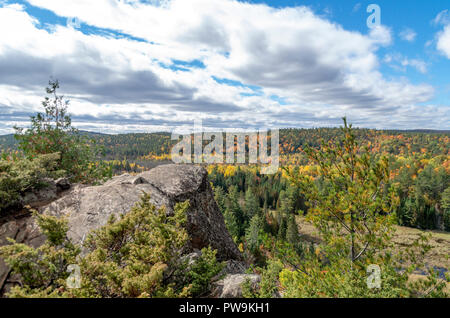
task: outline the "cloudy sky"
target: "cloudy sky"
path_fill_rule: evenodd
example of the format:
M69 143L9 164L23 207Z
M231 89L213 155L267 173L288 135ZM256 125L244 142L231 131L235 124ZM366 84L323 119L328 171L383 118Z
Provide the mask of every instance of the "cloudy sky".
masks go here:
M450 6L448 1L392 0L353 1L349 0L305 1L168 0L164 1L114 0L0 0L0 134L11 133L13 125L26 125L29 115L41 110L40 102L45 95L45 87L50 77L60 80L62 93L71 101L69 109L77 128L109 133L158 131L193 125L194 119L203 119L203 126L220 128L300 127L337 126L343 115L359 127L405 129L450 129ZM366 22L371 13L366 10L372 2L380 7L380 25Z

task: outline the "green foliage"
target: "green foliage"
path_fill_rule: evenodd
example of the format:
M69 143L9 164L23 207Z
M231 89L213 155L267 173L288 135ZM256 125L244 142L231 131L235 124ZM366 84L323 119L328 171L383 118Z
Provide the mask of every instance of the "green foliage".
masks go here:
M269 260L266 269L258 269L261 276L261 280L259 284L256 288L248 281L244 282L242 286L243 297L248 298L271 298L279 296L278 279L280 273L283 269L283 264L278 260Z
M58 171L58 166L59 154L48 154L38 156L32 160L25 158L18 157L20 158L5 157L0 160L0 214L4 213L7 209L20 206L20 195L30 190L42 188L46 186L46 179L63 175L65 171Z
M450 231L450 187L443 192L442 196L441 205L444 212L444 225L446 230L449 231Z
M294 298L310 298L323 297L346 298L375 298L420 297L448 297L444 290L445 286L445 282L438 279L435 273L430 274L426 277L414 283L409 282L408 277L412 272L413 266L406 270L399 272L396 266L400 264L395 262L387 254L385 259L379 257L377 265L380 266L380 289L375 286L370 289L368 283L371 279L368 264L364 266L352 264L351 260L347 258L334 259L330 262L324 263L314 254L310 254L302 263L301 270L287 267L281 271L279 276L280 288L283 292L283 297Z
M299 235L297 223L296 224L295 217L292 215L290 215L288 219L288 221L286 233L286 239L288 243L292 244L296 244L299 240Z
M225 211L224 216L224 221L227 228L227 229L235 242L239 242L240 232L240 228L238 224L235 216L231 210L227 208Z
M91 137L97 140L98 143L104 146L105 156L108 159L117 159L119 160L125 157L134 160L140 161L140 158L145 159L148 155L161 156L170 154L172 146L178 142L171 139L171 133L163 132L158 132L156 133L135 133L112 135L100 134L92 135Z
M241 207L239 203L239 195L237 187L231 186L228 191L227 210L234 215L233 216L236 221L237 233L237 237L240 238L245 235L245 230L247 226L248 222L248 218Z
M278 218L278 230L277 237L278 239L283 241L286 240L287 228L287 222L286 217L283 213L279 213L277 214Z
M304 245L300 238L298 228L298 226L294 215L290 215L287 222L286 237L287 244L288 242L292 248L298 255L302 255L304 251Z
M89 235L84 246L85 251L82 256L80 247L73 245L67 236L67 221L48 216L34 214L47 240L45 244L36 249L10 240L11 245L0 247L0 255L11 268L14 274L18 274L22 280L22 285L14 287L8 295L10 297L165 297L184 297L198 295L208 290L211 278L220 272L223 265L217 262L215 250L204 249L200 258L191 266L182 257L183 249L189 238L184 227L188 202L176 205L174 215L168 216L164 208L158 209L150 203L148 195L144 195L141 201L128 213L117 218L111 217L107 224ZM67 270L71 264L79 265L81 278L79 288L71 288L67 283L70 274Z
M216 256L217 251L211 249L211 247L201 249L201 254L198 260L191 267L187 275L187 276L191 283L191 287L190 291L192 296L201 296L209 291L211 282L213 278L219 274L224 268L225 264L217 261Z
M31 126L27 129L15 127L16 131L15 137L19 142L19 148L30 159L42 154L59 153L60 157L58 161L58 169L66 171L72 181L90 183L110 177L111 173L109 168L106 164L99 160L101 149L96 145L95 141L79 133L71 124L71 117L67 113L67 109L69 102L65 100L63 96L57 95L57 90L59 87L59 82L50 80L46 92L52 97L46 97L42 104L44 108L45 112L31 117Z
M443 165L445 158L437 157L430 160L425 160L425 167L418 169L402 169L399 175L394 181L400 183L399 195L401 204L397 212L402 225L412 226L424 229L444 229L447 215L445 207L445 189L449 187L450 183L450 177Z
M254 254L258 253L261 242L260 236L262 229L262 221L260 216L258 215L254 215L250 221L250 225L249 226L246 230L245 238L247 245L248 249Z
M441 205L442 207L445 211L450 211L450 187L449 187L443 192L442 197Z
M350 298L376 298L417 297L448 297L445 291L446 282L438 277L436 272L417 264L422 264L430 247L426 236L422 236L414 242L411 248L407 249L404 253L396 254L390 253L392 246L381 252L371 259L364 262L353 262L347 257L336 257L331 254L326 254L321 250L322 246L315 248L299 257L287 249L279 248L278 258L282 261L283 267L275 281L265 282L265 284L277 284L284 297L293 298L337 297ZM410 275L417 269L423 270L429 274L415 281L410 281ZM371 286L368 285L375 282L373 272L369 266L379 266L380 272L379 287L375 284ZM262 277L270 278L265 273ZM269 272L269 268L262 272Z
M226 208L226 196L222 187L218 186L217 187L213 187L214 191L214 197L216 202L217 202L219 209L222 213L224 213Z
M61 291L57 289L60 286L65 286L65 280L69 275L66 271L68 265L77 263L77 257L80 253L80 249L72 244L67 238L67 221L50 216L42 216L34 212L34 216L39 226L47 236L48 240L43 245L38 248L34 248L23 244L17 243L13 240L9 239L11 245L8 245L0 247L0 255L11 268L13 273L20 275L22 282L22 286L13 288L10 293L9 297L57 297L61 296Z
M280 211L285 215L287 215L291 213L294 213L295 203L295 199L296 191L295 187L289 186L286 191L281 191L279 200L280 202Z
M259 201L258 199L251 188L247 188L249 189L245 192L245 212L247 216L248 220L254 217L255 215L259 215L260 210Z

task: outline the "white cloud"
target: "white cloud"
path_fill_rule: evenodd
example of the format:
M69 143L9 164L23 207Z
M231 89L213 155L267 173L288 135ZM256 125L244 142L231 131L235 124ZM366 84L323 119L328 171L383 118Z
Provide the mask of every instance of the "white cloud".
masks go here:
M420 59L411 59L404 56L398 53L393 53L389 54L386 54L383 60L384 62L388 64L393 68L402 71L406 71L406 67L411 67L415 68L418 72L423 73L423 74L427 72L428 68L428 64L424 61Z
M30 4L51 10L62 17L76 17L82 22L92 26L122 32L149 42L141 42L98 35L86 35L75 29L57 25L51 32L38 27L39 22L17 6L0 8L0 28L18 30L0 37L0 68L5 71L0 74L0 87L22 88L34 93L35 101L41 94L43 85L51 74L60 79L63 91L73 100L71 110L75 115L75 121L85 126L98 124L98 129L136 129L145 125L156 127L186 124L196 118L203 118L206 124L221 126L256 127L275 123L280 126L313 126L338 124L341 116L349 113L362 124L371 127L401 127L395 124L407 114L410 123L422 123L425 113L414 105L428 101L433 95L433 88L428 85L414 85L404 80L387 79L380 73L377 51L381 46L389 46L392 40L391 31L382 25L366 35L348 31L315 14L306 7L278 9L230 0L180 0L166 1L159 6L153 6L136 1L84 0L30 0ZM192 68L190 72L177 71L160 65L170 65L173 60L191 61L195 59L201 60L206 68ZM244 97L240 93L253 94L252 88L226 85L215 82L212 76L239 81L246 85L262 87L256 96ZM5 94L0 96L0 109L13 106L18 94L16 90L5 89ZM406 65L426 72L426 65L422 65L419 60L408 60ZM288 100L288 105L281 106L269 96L276 95ZM23 102L23 108L31 111L30 102ZM439 119L432 119L436 125Z
M443 25L444 29L436 34L436 46L437 50L449 59L450 59L450 13L447 9L442 11L433 19L432 24L437 25Z
M442 11L432 20L432 24L439 25L439 24L446 25L450 23L450 13L448 9L446 9Z
M414 42L415 38L416 38L417 34L414 30L409 28L406 28L402 30L399 35L402 40L409 42Z
M352 11L353 12L357 12L359 11L361 7L361 3L356 3L353 8Z
M445 26L443 31L439 33L438 32L437 41L437 49L442 53L449 59L450 59L450 24L446 26Z

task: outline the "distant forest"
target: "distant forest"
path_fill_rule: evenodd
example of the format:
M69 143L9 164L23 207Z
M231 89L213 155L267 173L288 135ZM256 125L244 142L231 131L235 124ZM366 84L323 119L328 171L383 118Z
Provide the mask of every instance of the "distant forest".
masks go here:
M448 155L450 150L450 131L446 130L385 130L355 129L355 133L359 139L373 143L375 139L383 139L381 150L393 155L420 153L425 151L429 156ZM133 160L147 156L161 156L170 154L171 147L178 141L171 141L171 134L167 132L147 133L133 133L112 135L88 132L82 132L97 141L104 149L104 159ZM280 129L280 153L286 155L296 154L302 151L304 146L319 147L322 138L326 141L334 140L339 132L339 128L327 128L299 129ZM13 134L0 136L0 152L7 152L17 150L17 143Z
M423 229L441 229L450 231L450 131L382 131L367 129L354 129L357 141L375 155L384 155L389 158L390 168L390 182L397 187L400 204L397 212L398 224ZM279 210L288 205L290 213L296 213L300 210L305 211L305 203L297 188L290 185L286 178L284 178L282 168L277 174L270 176L260 176L258 170L246 165L209 165L210 178L214 186L222 188L225 196L236 190L241 201L245 201L246 194L253 197L261 209L270 210ZM166 132L156 133L140 133L112 135L83 132L98 143L103 149L102 160L110 165L114 174L135 173L150 169L159 164L170 163L170 150L177 141L171 140L171 134ZM280 148L281 166L298 169L306 174L316 171L317 166L311 163L304 152L305 147L320 148L322 139L325 143L337 141L340 135L339 128L319 128L315 129L280 129ZM0 136L0 152L8 153L17 151L17 143L13 135ZM284 202L288 197L292 198L288 203ZM248 151L248 139L245 145Z

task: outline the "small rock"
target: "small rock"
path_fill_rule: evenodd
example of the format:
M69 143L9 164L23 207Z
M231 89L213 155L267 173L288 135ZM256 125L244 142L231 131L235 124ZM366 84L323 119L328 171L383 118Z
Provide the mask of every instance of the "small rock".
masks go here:
M214 283L213 286L212 297L223 298L242 298L242 284L248 280L255 288L260 281L260 276L255 274L228 274L225 278Z
M200 250L195 250L195 251L189 254L185 255L182 257L181 258L181 262L187 261L188 268L194 264L201 256L202 254Z
M70 181L66 178L60 178L55 181L58 191L63 191L67 190L71 188L71 184Z

